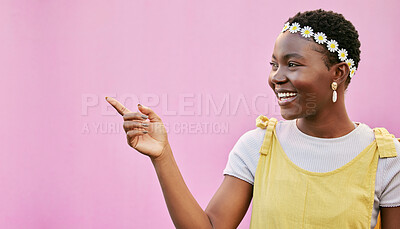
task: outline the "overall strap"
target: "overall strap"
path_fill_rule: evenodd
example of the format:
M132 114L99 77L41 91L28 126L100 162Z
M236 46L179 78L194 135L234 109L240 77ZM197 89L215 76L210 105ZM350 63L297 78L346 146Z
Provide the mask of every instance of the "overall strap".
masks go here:
M273 131L277 122L277 119L273 118L269 119L265 116L261 115L256 119L256 126L266 130L263 143L260 150L260 153L264 155L267 155L272 141L272 137Z
M397 153L395 145L393 141L394 135L390 134L385 128L374 128L375 137L377 144L379 152L379 158L396 157Z

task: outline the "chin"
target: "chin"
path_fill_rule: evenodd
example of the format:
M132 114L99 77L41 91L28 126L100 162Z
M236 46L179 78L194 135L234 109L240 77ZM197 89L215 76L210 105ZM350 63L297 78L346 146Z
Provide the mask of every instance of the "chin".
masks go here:
M300 115L296 114L285 112L281 110L281 115L283 119L287 120L291 120L299 118L299 116Z
M301 106L297 104L293 105L295 106L281 106L281 110L280 108L282 118L286 120L292 120L296 119L305 118L309 116L313 116L314 115L316 110L314 109L309 109L303 106Z
M287 120L291 120L300 118L305 115L301 113L302 109L297 108L293 109L292 107L288 109L286 107L286 109L281 107L281 114L282 118L286 119Z

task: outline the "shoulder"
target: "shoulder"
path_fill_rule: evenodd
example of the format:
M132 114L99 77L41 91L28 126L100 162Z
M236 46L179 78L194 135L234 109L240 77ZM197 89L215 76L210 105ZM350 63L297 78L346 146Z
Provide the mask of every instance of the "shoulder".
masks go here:
M373 129L366 124L362 123L358 123L363 127L362 129L365 134L367 134L375 139L374 129ZM400 138L396 138L393 134L393 142L395 146L397 153L397 157L395 158L399 158L400 156Z
M251 130L250 130L241 135L238 141L240 144L249 145L261 145L263 140L264 135L266 130L259 127L256 128Z
M255 127L257 128L248 131L241 135L238 141L238 144L249 146L256 146L260 148L263 142L266 131L266 129L265 128ZM275 128L277 130L288 130L291 128L293 128L293 124L294 120L279 120L276 125Z
M394 137L393 141L397 152L397 156L393 157L384 158L380 158L379 161L382 165L381 179L380 183L382 183L381 191L380 196L380 207L395 207L400 206L400 195L397 193L400 193L400 143L398 139Z
M384 158L382 159L387 159L386 166L387 170L389 168L396 168L398 174L399 172L400 174L400 144L399 139L395 138L393 138L393 142L395 146L397 154L397 156L393 157Z
M260 128L256 128L246 132L240 136L233 148L229 154L228 161L223 173L226 175L230 175L245 181L253 185L255 173L258 162L259 157L259 153L265 133L265 129Z
M382 207L395 207L400 206L400 195L397 194L400 193L400 144L399 139L394 137L392 140L396 150L397 156L380 158L378 164L376 182L378 193L377 193L380 200L378 204ZM365 124L366 128L367 126L366 131L375 139L374 129L372 129Z

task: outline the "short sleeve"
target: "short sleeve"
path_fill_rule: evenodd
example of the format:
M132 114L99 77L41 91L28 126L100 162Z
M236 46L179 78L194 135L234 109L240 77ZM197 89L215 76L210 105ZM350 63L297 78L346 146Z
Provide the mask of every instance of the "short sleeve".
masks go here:
M380 207L396 207L400 206L400 144L398 140L394 139L395 144L397 153L396 157L385 158L386 162L385 163L385 168L383 177L384 181L384 188L380 197Z
M258 128L247 132L241 136L234 146L229 155L228 161L226 166L223 172L224 175L230 175L236 177L249 183L253 185L255 172L257 165L259 157L259 151L261 147L264 134L265 134L265 130Z

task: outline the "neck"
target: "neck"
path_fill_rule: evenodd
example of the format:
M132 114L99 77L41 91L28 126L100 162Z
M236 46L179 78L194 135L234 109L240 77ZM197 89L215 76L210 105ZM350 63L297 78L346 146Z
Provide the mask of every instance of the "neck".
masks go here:
M315 137L324 138L335 138L343 136L351 132L355 128L353 123L348 116L344 105L344 101L338 101L339 103L334 105L335 109L323 112L320 112L316 115L297 119L296 124L299 130L304 133L311 136Z

